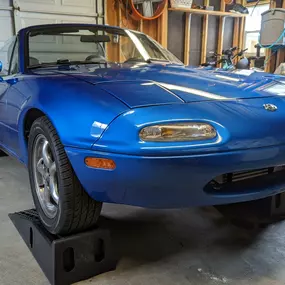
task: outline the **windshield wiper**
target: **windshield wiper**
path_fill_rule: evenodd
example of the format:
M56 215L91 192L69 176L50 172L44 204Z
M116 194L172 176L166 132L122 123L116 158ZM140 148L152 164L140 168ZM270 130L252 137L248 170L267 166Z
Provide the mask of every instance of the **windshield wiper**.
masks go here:
M105 61L89 61L91 60L85 61L69 61L64 59L62 60L57 60L56 64L57 63L59 65L75 65L86 64L84 65L89 64L107 64L108 62L104 60Z
M55 63L46 63L29 66L26 68L31 69L47 68L50 67L67 66L76 65L85 64L83 65L92 64L108 64L108 62L106 61L71 61L63 60L59 60Z
M53 64L36 64L38 65L27 66L27 69L34 69L43 68L52 67L56 67L59 65Z

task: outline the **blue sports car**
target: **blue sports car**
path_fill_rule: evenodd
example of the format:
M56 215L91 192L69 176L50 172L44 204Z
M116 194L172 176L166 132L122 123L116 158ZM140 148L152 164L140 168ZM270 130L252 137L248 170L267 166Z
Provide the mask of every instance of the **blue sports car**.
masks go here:
M102 202L126 204L152 208L172 208L232 203L257 199L285 191L285 77L248 71L237 71L229 72L186 67L173 55L145 34L115 27L85 24L56 24L29 27L21 30L5 49L0 80L0 145L3 152L15 157L27 166L34 202L43 223L50 232L56 234L69 234L90 228L95 224L100 214Z

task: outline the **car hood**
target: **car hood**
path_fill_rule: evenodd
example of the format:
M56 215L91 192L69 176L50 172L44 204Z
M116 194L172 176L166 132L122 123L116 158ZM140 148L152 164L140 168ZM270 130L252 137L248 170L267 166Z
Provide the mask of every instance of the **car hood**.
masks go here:
M285 95L285 82L284 77L265 73L245 71L243 72L228 72L216 70L211 70L173 65L149 64L126 64L120 65L116 64L112 64L107 67L94 69L84 69L74 72L69 71L64 73L71 76L97 86L111 94L131 108L154 105L178 103L188 103L201 101L246 99L272 96Z

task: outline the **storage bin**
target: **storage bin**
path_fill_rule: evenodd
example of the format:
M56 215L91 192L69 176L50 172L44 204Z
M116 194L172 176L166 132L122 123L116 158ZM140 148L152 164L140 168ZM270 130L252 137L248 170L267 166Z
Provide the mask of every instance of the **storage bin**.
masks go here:
M275 45L285 45L285 38L283 34L283 37L277 42L276 43L277 40L283 32L285 27L285 9L281 9L277 8L279 9L271 9L262 13L262 19L260 35L260 42L262 46L269 46L275 43Z

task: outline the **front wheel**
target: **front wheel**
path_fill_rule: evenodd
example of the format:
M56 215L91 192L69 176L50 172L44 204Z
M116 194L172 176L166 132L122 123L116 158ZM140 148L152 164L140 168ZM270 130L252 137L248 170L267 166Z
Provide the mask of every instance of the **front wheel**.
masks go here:
M94 200L90 198L81 185L73 170L55 129L49 120L45 117L40 117L32 125L29 137L28 148L29 159L28 168L31 188L34 202L40 218L47 230L53 234L66 235L92 228L96 223L101 211L102 203Z

